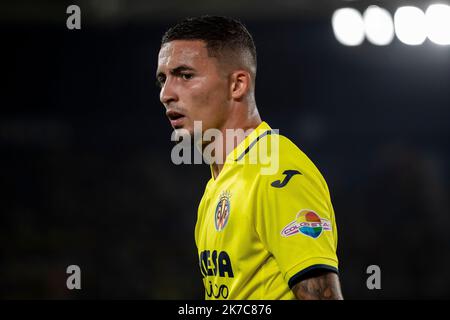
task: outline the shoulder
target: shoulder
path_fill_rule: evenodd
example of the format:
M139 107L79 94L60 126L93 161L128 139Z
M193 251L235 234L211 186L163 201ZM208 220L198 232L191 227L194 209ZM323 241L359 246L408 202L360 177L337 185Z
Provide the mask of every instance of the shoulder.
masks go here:
M274 191L278 190L282 193L291 193L296 194L302 190L308 189L310 192L325 198L329 198L329 190L326 182L320 171L311 159L290 139L284 135L272 133L263 137L258 142L258 148L254 152L259 152L258 158L261 163L257 166L258 170L253 172L254 178L254 183L258 184L257 188L266 192L270 190ZM300 179L294 178L296 176L302 177Z
M323 178L319 170L312 160L289 138L281 134L271 134L260 140L263 145L266 139L266 145L265 149L268 159L265 159L275 164L278 164L277 169L274 174L284 173L282 172L290 169L295 170L299 170L302 174L312 178L322 180Z

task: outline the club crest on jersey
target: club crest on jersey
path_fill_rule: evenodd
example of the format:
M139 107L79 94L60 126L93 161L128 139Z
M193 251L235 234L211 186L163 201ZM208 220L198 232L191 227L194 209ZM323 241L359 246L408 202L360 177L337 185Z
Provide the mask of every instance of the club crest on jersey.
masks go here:
M314 239L318 238L322 233L324 231L331 231L331 225L330 221L326 219L322 219L318 214L313 211L309 209L303 209L298 212L294 221L290 223L280 232L283 237L288 237L300 233L310 237Z
M228 191L224 191L221 195L215 210L215 227L217 231L221 231L226 227L230 214L230 199L231 195Z

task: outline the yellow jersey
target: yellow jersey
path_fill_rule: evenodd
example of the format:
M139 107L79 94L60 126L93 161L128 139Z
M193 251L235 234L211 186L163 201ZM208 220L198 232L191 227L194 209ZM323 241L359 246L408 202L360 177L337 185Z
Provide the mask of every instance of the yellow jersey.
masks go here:
M199 255L199 264L205 288L205 299L262 299L266 300L281 299L295 299L292 289L307 273L318 268L338 272L337 245L337 232L335 218L327 184L319 171L309 158L287 138L278 134L264 121L248 135L234 150L227 155L223 168L217 178L212 177L208 182L199 206L195 234L195 239Z

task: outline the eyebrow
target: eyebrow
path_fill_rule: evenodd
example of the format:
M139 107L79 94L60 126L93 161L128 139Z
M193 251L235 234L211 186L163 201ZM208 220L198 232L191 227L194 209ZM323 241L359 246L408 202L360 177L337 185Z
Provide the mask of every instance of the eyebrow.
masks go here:
M195 71L195 69L187 65L181 65L175 68L170 70L170 74L174 75L178 75L185 71ZM166 74L162 72L159 72L156 76L157 80L160 76L164 76Z

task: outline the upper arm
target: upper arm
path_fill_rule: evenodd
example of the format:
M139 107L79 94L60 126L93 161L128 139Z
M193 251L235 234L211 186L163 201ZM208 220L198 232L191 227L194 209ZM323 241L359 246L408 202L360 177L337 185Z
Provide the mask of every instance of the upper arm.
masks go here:
M285 166L280 169L280 174L265 179L261 186L261 209L256 211L256 230L262 242L270 253L276 260L281 273L284 279L291 289L305 274L309 275L312 270L325 270L338 273L338 260L336 252L337 246L337 232L333 209L329 200L325 193L314 180L310 173L298 167ZM286 174L287 170L297 170L302 173L295 175L286 183ZM277 181L283 182L276 184Z
M343 296L341 290L338 274L328 271L324 272L317 272L302 280L292 287L292 290L297 299L302 300L343 300Z
M307 276L310 281L304 282L315 284L311 275L320 272L330 272L335 275L317 279L320 283L336 283L338 270L337 245L337 229L333 208L326 183L319 171L309 159L298 149L280 138L280 150L279 166L277 172L272 175L259 175L258 192L259 206L255 213L255 229L261 241L267 250L275 259L282 275L291 290L297 284ZM303 290L298 293L307 291Z

